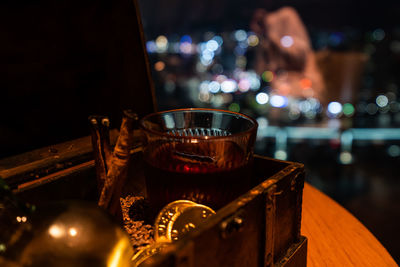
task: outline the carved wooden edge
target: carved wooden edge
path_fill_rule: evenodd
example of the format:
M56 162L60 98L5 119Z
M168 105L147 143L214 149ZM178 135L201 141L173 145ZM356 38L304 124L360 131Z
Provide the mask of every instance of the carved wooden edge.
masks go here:
M275 264L274 267L306 267L307 265L307 249L308 241L306 237L302 236L300 236L298 242L291 245L284 256L282 257L280 261Z
M293 187L292 185L291 190L295 191L297 199L296 200L296 227L297 225L296 232L296 239L295 243L299 241L301 236L301 227L302 213L303 193L305 177L305 173L304 166L300 164L299 165L299 171L295 176L292 181Z
M269 267L273 266L274 253L275 233L274 228L275 230L276 200L275 195L276 189L276 185L272 185L269 189L266 190L265 195L265 220L264 224L265 226L265 243L264 266Z
M49 146L14 156L0 159L0 177L6 181L12 189L16 189L26 184L33 184L37 181L43 181L52 176L57 176L57 173L64 172L91 161L94 158L90 135L84 137L61 143ZM116 128L110 131L110 136L111 144L115 144L119 132Z

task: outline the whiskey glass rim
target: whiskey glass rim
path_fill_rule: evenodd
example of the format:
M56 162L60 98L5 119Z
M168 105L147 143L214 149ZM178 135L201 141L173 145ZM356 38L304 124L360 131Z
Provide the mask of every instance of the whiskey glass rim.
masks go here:
M236 112L225 110L220 109L200 108L184 108L180 109L174 109L156 112L147 115L142 118L139 123L139 127L143 130L156 135L168 138L177 138L185 140L189 139L212 140L223 139L242 136L256 134L257 129L258 125L257 121L253 118L244 114ZM252 124L250 128L241 132L236 133L226 136L173 136L170 134L163 132L154 130L146 127L145 122L148 119L155 116L159 116L163 114L181 112L191 112L196 112L211 113L215 112L234 116L239 117L248 121Z

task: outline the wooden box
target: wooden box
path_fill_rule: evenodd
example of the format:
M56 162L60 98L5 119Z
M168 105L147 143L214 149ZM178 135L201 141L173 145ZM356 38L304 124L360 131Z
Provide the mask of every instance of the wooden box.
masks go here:
M189 236L171 245L170 249L147 260L144 265L149 267L162 266L242 266L306 266L307 242L306 238L300 236L302 194L304 183L304 170L302 164L276 160L259 156L255 157L254 179L258 184L247 192L221 209L203 225L191 232Z
M196 229L183 239L173 244L163 252L148 259L143 266L264 266L306 266L307 242L305 238L300 236L302 197L304 182L304 168L302 164L277 160L255 155L253 178L254 187L221 209L203 225ZM24 200L38 204L60 200L78 199L92 201L97 201L98 197L94 162L91 158L91 146L89 138L81 138L73 141L41 149L8 159L0 161L0 165L4 166L8 164L9 169L0 171L0 175L13 187L15 192ZM140 152L133 155L134 159L123 194L143 192L143 174Z

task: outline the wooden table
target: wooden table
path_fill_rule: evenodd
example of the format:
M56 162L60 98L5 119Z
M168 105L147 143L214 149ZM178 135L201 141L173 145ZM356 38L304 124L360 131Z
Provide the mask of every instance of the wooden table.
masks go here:
M310 185L306 183L304 188L303 203L302 226L302 234L308 238L308 247L307 266L374 266L378 267L389 266L398 266L388 252L363 224L358 221L354 216L341 206L330 198Z

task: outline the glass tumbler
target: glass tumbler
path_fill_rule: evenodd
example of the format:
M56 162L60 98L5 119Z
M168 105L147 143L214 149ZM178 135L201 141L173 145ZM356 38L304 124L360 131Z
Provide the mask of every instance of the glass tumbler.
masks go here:
M147 196L153 211L157 212L170 202L177 200L189 200L206 205L216 210L224 206L251 188L251 174L253 158L253 150L258 125L254 119L238 113L220 110L190 108L192 109L179 109L155 113L145 116L140 122L140 126L145 136L143 151Z

